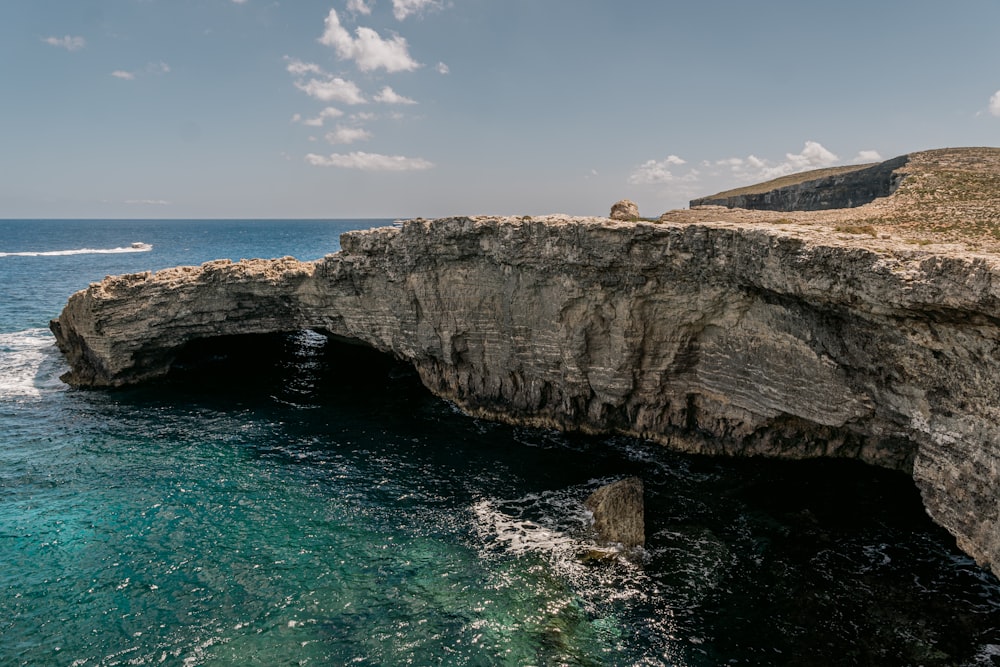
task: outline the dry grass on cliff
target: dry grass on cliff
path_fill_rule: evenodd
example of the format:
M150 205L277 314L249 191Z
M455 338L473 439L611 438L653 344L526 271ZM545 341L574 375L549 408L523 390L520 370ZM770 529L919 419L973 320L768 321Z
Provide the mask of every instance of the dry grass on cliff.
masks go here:
M842 166L813 170L788 175L762 183L755 184L721 192L711 196L712 199L719 200L739 196L761 194L774 190L800 184L805 182L829 177L871 167L874 163Z
M805 227L856 243L892 242L918 246L942 244L955 245L978 252L1000 253L1000 148L960 148L934 150L910 154L910 161L898 171L906 175L895 194L857 208L801 212L756 211L710 206L666 212L660 220L674 222L726 222ZM811 172L811 177L828 175ZM799 182L808 181L799 174Z

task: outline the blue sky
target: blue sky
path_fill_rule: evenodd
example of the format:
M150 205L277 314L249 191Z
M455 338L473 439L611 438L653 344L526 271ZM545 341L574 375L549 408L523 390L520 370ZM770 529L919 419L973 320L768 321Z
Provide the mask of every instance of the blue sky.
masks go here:
M614 201L630 197L648 217L685 205L690 198L808 168L875 160L931 147L1000 145L1000 57L997 50L998 0L843 0L837 3L802 0L597 1L591 0L5 0L0 5L0 88L3 98L0 143L0 217L182 218L187 217L427 217L457 214L606 214Z

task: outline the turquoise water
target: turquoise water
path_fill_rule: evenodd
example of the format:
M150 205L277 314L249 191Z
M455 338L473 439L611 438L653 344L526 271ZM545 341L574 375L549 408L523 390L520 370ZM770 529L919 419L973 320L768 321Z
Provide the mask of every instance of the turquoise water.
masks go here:
M227 258L291 255L310 260L336 250L341 231L392 221L0 221L0 665L910 665L1000 665L1000 584L959 552L951 538L928 521L906 476L839 461L797 463L686 457L631 439L585 437L497 425L467 418L423 390L412 371L376 354L335 344L311 332L228 341L205 354L206 364L155 385L114 392L68 390L57 380L64 367L46 327L72 292L105 275ZM638 560L588 566L578 556L592 546L581 501L600 484L635 473L646 480L648 548ZM152 243L152 250L132 251L132 242Z

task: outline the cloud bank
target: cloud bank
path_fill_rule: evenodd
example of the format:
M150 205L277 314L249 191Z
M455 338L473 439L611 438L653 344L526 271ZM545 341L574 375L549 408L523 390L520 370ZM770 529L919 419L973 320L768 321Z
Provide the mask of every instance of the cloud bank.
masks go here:
M362 128L358 128L339 125L332 131L327 133L325 138L329 144L349 144L370 139L372 137L372 133Z
M434 167L433 163L421 158L412 158L401 156L392 156L373 153L353 152L349 154L342 154L336 153L326 156L311 153L306 155L306 161L313 166L326 167L336 167L369 171L402 171L425 170Z

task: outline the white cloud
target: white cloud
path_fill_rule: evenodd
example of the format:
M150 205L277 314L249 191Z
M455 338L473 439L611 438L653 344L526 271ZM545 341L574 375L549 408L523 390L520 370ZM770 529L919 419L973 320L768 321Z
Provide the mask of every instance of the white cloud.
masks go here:
M677 181L685 181L690 182L697 179L697 172L692 170L683 176L678 177L671 172L670 167L684 165L686 161L675 155L669 155L661 161L649 160L635 169L628 179L629 183L635 185L646 185L671 183Z
M325 107L315 118L304 118L299 114L295 114L292 118L292 122L300 123L307 126L318 127L322 127L327 119L342 117L344 112L334 107Z
M346 168L367 171L400 171L423 170L433 168L434 164L421 158L411 158L403 156L392 156L361 152L353 152L349 154L342 154L336 153L326 156L310 153L305 156L306 161L313 166Z
M303 76L310 73L320 75L325 75L325 72L318 65L311 63L307 63L289 56L283 57L288 63L286 70L290 73L296 76Z
M439 62L436 66L436 70L443 75L449 74L450 70L447 64L443 62Z
M442 6L440 0L393 0L393 12L396 19L402 21L411 15L417 14L429 9L438 9Z
M882 161L883 159L879 152L874 150L861 150L850 163L856 164L862 164Z
M124 204L135 205L144 205L161 206L165 206L170 204L170 202L165 200L139 199L124 200Z
M86 44L84 37L65 35L67 36L59 37L51 36L43 39L42 41L50 45L65 49L69 51L76 51L82 49Z
M838 163L839 157L815 141L806 141L802 151L796 154L786 153L784 160L778 163L772 163L764 159L751 155L745 158L733 157L717 160L714 164L728 169L731 175L740 181L747 182L764 181L807 170L816 169L832 166ZM878 156L874 151L862 151L856 160L860 160L862 156ZM871 161L869 158L862 161Z
M331 9L325 21L325 32L319 40L322 44L333 47L339 58L353 60L361 71L368 72L383 67L387 72L412 71L421 66L409 56L407 41L398 34L389 39L382 39L375 30L361 26L355 30L356 38L352 36L341 24L335 9Z
M792 169L791 173L808 169L822 168L836 164L839 158L816 141L806 141L802 152L798 154L786 153L786 162L787 168Z
M284 57L287 63L286 69L290 74L300 78L293 84L298 88L309 95L324 102L337 101L348 104L363 104L367 102L359 87L355 83L332 75L324 71L320 66L287 56ZM324 113L334 115L329 117L335 117L342 114L329 106L320 116L322 120ZM311 78L306 82L303 77L307 74L314 74L317 78ZM305 122L310 125L322 125L322 122Z
M333 131L329 132L325 135L325 139L332 144L350 144L359 141L365 141L371 138L371 132L361 128L355 128L338 125Z
M295 82L295 86L312 97L324 102L338 101L347 104L353 105L367 103L358 86L352 82L339 78L331 77L323 80L313 78L306 82L302 81Z
M153 75L160 75L169 73L171 69L169 65L161 61L156 63L148 63L144 69L137 71L115 70L110 75L123 80L135 80L138 76Z
M233 3L238 4L244 4L248 1L246 0L232 0Z
M390 86L385 86L374 98L375 101L387 104L395 104L410 105L417 104L416 100L397 94Z
M347 10L355 14L359 14L370 15L372 11L372 5L374 4L374 0L370 0L371 4L365 0L348 0L347 5Z
M991 96L989 103L989 112L994 116L1000 117L1000 90L999 90Z

